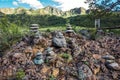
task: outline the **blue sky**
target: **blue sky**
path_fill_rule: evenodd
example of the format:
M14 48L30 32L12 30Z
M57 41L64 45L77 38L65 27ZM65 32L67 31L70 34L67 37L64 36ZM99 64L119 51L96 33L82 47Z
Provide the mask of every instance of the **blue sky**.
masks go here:
M14 8L19 7L32 8L37 9L42 8L47 6L51 6L61 9L61 10L65 11L78 7L83 7L87 9L88 7L88 5L84 3L86 1L84 0L0 0L0 8Z

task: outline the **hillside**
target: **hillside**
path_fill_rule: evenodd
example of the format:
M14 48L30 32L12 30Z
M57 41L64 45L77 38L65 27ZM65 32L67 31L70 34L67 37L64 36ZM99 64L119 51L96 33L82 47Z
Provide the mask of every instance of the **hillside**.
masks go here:
M39 9L33 10L35 9L28 9L20 7L14 9L12 8L0 8L0 12L4 13L5 14L21 14L25 13L31 15L53 15L67 17L73 16L77 15L86 14L86 10L85 9L81 7L79 8L75 8L68 11L65 11L65 12L56 8L49 6L47 6L47 7Z

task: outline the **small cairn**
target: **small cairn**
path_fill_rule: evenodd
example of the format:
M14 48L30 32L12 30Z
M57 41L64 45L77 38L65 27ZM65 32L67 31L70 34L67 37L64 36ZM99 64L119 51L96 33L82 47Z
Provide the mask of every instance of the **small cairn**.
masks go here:
M43 56L41 52L39 51L36 55L36 57L34 59L34 63L38 65L40 65L44 63Z
M33 38L33 42L36 44L39 44L43 38L42 34L40 33L38 24L31 24L30 29L30 34L33 34L31 35L35 38Z
M73 31L75 30L72 30L72 28L70 24L68 24L66 30L67 28L66 33L72 33L77 34Z
M39 39L41 36L41 35L38 29L39 29L39 28L38 24L31 24L29 27L29 34L26 34L22 39L22 41L26 42L27 44L32 45L34 44L34 39L37 39L35 38Z
M42 36L38 29L39 29L39 28L38 24L31 24L30 29L30 33L35 35L35 38L41 38Z
M38 33L39 31L38 32L39 27L38 24L31 24L30 28L30 32L33 33Z

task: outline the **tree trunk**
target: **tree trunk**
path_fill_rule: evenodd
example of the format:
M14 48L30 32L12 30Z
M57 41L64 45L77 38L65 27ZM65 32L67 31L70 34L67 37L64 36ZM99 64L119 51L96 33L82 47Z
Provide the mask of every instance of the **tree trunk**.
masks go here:
M100 19L95 19L95 28L100 28Z

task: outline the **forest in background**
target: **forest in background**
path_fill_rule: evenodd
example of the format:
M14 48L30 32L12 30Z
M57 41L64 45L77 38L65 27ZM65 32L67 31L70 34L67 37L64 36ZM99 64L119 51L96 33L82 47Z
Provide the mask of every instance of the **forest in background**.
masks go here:
M19 14L15 14L17 15L11 14L11 15L7 15L5 16L8 21L9 22L17 25L22 27L23 26L29 26L31 24L36 23L40 25L38 26L57 26L64 25L68 23L70 23L70 24L75 26L90 27L94 27L94 20L96 19L89 14L87 15L79 15L66 18L60 17L53 15L35 15ZM106 16L101 17L101 27L114 27L120 25L120 16L119 12L112 12L112 13Z

